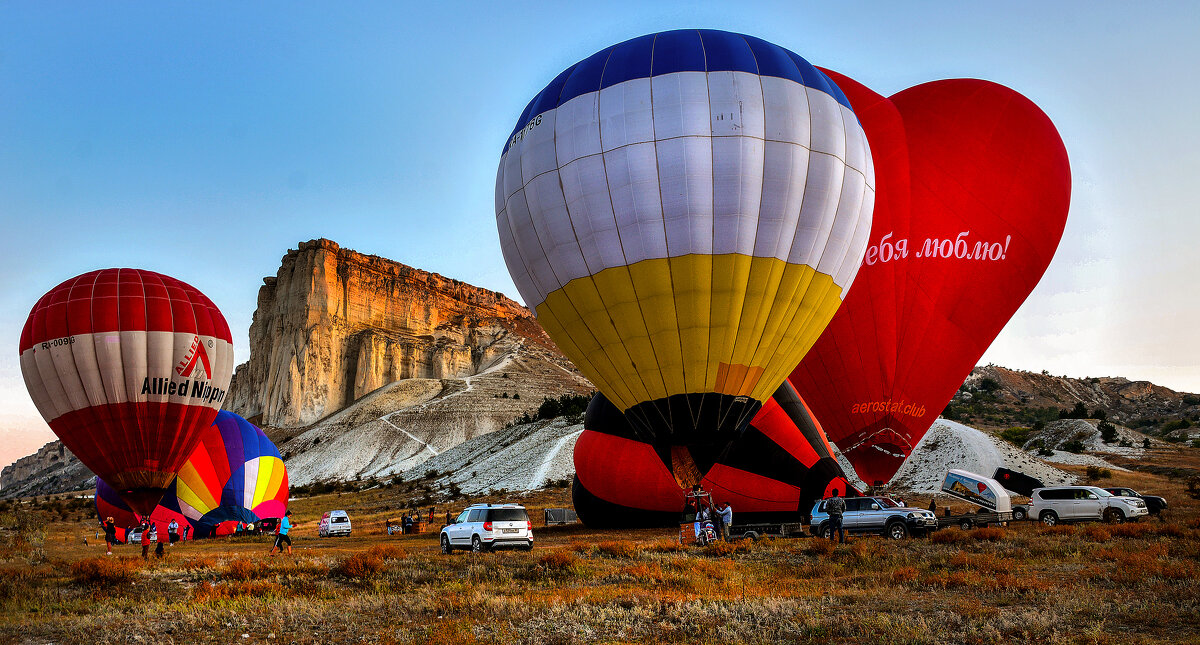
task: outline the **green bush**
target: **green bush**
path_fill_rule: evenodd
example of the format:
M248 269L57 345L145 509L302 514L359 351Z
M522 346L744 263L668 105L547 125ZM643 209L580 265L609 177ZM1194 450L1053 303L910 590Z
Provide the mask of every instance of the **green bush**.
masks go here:
M1000 436L1007 441L1019 447L1023 447L1028 440L1034 429L1026 427L1011 427L1001 432Z
M1081 440L1075 439L1062 445L1061 448L1065 451L1077 454L1084 452L1085 448Z
M1102 441L1107 444L1116 441L1118 438L1116 427L1106 421L1102 420L1097 427L1101 434Z

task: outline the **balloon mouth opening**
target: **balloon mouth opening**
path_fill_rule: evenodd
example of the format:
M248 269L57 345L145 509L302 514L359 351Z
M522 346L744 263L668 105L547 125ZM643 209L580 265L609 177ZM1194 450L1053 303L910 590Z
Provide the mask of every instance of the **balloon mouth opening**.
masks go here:
M136 513L143 518L149 517L162 499L166 492L166 488L148 487L120 490L120 498Z

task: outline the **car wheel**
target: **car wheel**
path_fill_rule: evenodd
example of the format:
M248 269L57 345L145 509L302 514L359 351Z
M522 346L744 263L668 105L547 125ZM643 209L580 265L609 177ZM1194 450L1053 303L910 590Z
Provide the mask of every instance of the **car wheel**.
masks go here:
M472 536L471 547L472 552L479 553L484 552L486 549L478 535Z
M1110 508L1105 513L1105 520L1110 523L1119 524L1123 523L1125 520L1125 515L1122 510L1115 508Z
M896 540L900 540L908 537L908 530L906 526L903 522L896 521L887 526L887 536L892 539Z
M743 538L748 539L754 541L758 540L760 536L757 532L753 531L747 531L743 536Z
M959 528L964 531L970 531L973 527L973 523L969 520L965 520L960 523Z
M818 533L822 538L827 539L832 539L833 535L833 531L831 526L827 524L823 524L819 529Z
M1026 519L1026 512L1022 507L1017 507L1013 509L1012 518L1016 521L1022 521Z
M441 537L441 552L448 555L453 553L453 548L447 535L443 534Z
M1046 526L1054 527L1059 523L1059 519L1056 513L1052 511L1044 511L1040 516L1040 521Z

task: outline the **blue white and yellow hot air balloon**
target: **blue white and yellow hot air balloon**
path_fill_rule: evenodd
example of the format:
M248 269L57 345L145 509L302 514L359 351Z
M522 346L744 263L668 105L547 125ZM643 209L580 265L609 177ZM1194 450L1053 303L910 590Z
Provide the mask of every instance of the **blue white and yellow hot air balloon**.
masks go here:
M714 30L680 30L642 36L605 49L566 69L529 103L504 147L496 183L497 224L505 260L522 297L563 352L654 442L687 445L727 441L738 433L809 349L837 309L860 265L870 228L874 196L873 165L864 133L847 100L832 81L796 54L755 37Z

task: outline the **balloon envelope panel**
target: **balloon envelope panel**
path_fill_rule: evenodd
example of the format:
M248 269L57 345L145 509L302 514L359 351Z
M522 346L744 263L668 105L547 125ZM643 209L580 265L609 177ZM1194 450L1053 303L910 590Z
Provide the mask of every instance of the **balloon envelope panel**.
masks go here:
M646 441L667 434L676 443L722 442L743 428L817 338L849 288L864 251L875 190L871 154L858 121L837 86L798 55L755 37L712 30L682 30L642 36L607 48L565 70L528 104L504 147L496 181L497 226L506 263L522 296L560 348L632 422Z
M149 515L194 446L199 432L211 424L228 388L233 368L233 347L227 322L212 302L194 287L168 276L137 269L105 269L77 276L55 287L35 304L22 331L19 352L23 376L33 402L59 438L90 469L112 486L133 509Z
M845 92L864 126L874 156L878 190L873 225L863 264L841 308L790 378L836 443L866 483L888 482L952 397L976 362L1043 275L1063 234L1070 198L1070 168L1064 145L1049 118L1029 100L1007 87L977 79L957 79L926 83L885 98L847 77L828 71Z
M729 502L735 511L735 521L794 519L810 510L813 502L836 488L844 494L850 488L821 430L793 389L786 382L755 416L745 433L711 457L711 463L698 454L688 462L703 464L704 471L698 481L717 503ZM612 404L598 394L588 411L584 432L576 443L574 457L577 474L573 493L575 510L588 526L664 526L676 522L683 508L687 487L673 471L672 461L680 450L695 451L693 446L656 446L640 441Z
M288 483L286 469L278 450L259 428L234 413L221 410L212 426L204 432L193 454L180 471L177 484L179 503L183 513L195 524L202 535L212 534L222 522L254 522L266 517L282 517L286 511L288 496Z

